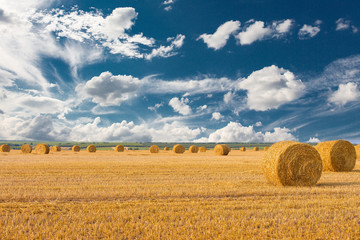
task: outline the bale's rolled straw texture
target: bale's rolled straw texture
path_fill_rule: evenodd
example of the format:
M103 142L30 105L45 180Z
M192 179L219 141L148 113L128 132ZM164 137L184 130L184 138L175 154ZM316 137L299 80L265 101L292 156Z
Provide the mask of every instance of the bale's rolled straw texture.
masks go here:
M159 147L157 145L153 145L149 148L151 154L152 153L158 153L159 151Z
M176 144L175 146L174 144L173 151L174 153L181 154L185 152L185 148L180 144Z
M49 145L44 143L40 143L42 144L37 144L35 148L35 153L40 154L49 154L50 150Z
M28 144L23 144L25 145L22 145L21 149L22 153L31 153L32 151L32 146Z
M80 150L80 146L76 145L75 144L72 148L72 151L75 152L79 152Z
M214 151L216 155L228 155L228 153L232 150L225 144L219 144L214 147Z
M355 147L357 158L358 160L360 157L360 144L358 145L355 146Z
M61 147L56 145L55 145L51 147L51 151L54 152L60 152L61 151Z
M266 146L265 148L264 146L264 151L266 151L270 148Z
M322 142L316 145L316 149L319 153L321 157L323 164L323 171L333 171L337 172L342 171L351 171L355 167L356 161L356 152L354 146L350 142L343 140L338 140L334 141L328 141Z
M94 145L88 145L87 147L87 151L92 153L96 152L96 146Z
M120 145L118 145L115 147L115 151L118 152L124 152L124 148L125 150L124 146Z
M169 151L170 150L169 147L164 147L164 151Z
M189 152L192 153L196 153L200 150L199 149L196 145L191 145L189 148Z
M246 151L246 147L241 147L240 150L241 151L245 152Z
M259 147L255 147L254 146L253 151L259 151Z
M199 148L199 152L206 152L207 150L208 149L204 146L200 147Z
M9 145L7 144L2 144L4 145L0 145L0 152L10 152L11 149Z
M265 153L263 157L263 162L262 164L263 172L268 182L275 185L288 186L314 186L320 178L322 171L322 161L319 154L314 147L307 144L291 141L283 141L274 144Z

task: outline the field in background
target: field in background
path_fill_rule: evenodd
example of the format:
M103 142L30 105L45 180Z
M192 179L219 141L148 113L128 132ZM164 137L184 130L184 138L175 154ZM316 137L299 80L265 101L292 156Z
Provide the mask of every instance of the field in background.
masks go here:
M104 238L125 239L232 239L251 238L255 239L270 238L323 239L360 239L360 163L358 159L354 171L346 173L324 172L316 187L274 187L266 183L260 168L263 151L258 152L233 150L229 156L215 156L212 151L194 154L188 153L178 155L162 151L158 154L151 154L147 151L128 151L121 153L110 151L99 151L95 153L63 151L47 155L25 154L13 150L9 153L0 153L0 239L99 239Z

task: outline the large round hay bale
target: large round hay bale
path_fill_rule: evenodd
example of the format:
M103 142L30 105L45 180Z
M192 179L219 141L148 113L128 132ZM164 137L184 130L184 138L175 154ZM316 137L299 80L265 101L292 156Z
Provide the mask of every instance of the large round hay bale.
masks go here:
M323 171L332 171L336 172L343 171L351 171L355 167L356 161L356 152L354 146L350 142L343 140L338 140L334 141L328 141L322 142L317 144L315 148L319 153L321 157L323 164Z
M199 149L196 145L191 145L189 148L189 152L192 153L196 153L200 150Z
M267 146L266 146L264 147L264 151L266 151L270 148Z
M245 152L246 151L246 147L241 147L240 150L241 151Z
M204 146L200 147L199 148L199 152L206 152L207 150L208 149Z
M159 151L159 147L157 145L153 145L149 148L151 154L152 153L158 153Z
M164 147L164 151L169 151L170 150L169 147Z
M232 150L225 144L219 144L214 147L214 151L216 155L228 155L228 153Z
M262 164L263 172L268 182L275 185L288 186L312 186L316 184L321 177L322 169L322 161L319 154L316 149L308 144L291 141L284 141L273 144L265 153L263 157L263 162Z
M0 145L0 152L10 152L11 149L9 145L7 144L2 144L4 145Z
M21 148L22 153L31 153L32 151L32 146L28 144L23 144Z
M123 145L118 145L115 147L115 151L118 152L124 152L124 148L125 149Z
M357 158L358 160L360 157L360 144L356 145L355 147Z
M93 153L96 152L96 146L94 145L88 145L87 148L87 152Z
M81 146L75 145L72 147L72 151L75 152L79 152L81 148L79 147Z
M255 147L254 146L253 151L259 151L259 147Z
M175 145L174 145L172 150L173 150L174 153L181 154L185 152L185 150L184 146L180 145L182 144L177 144Z
M55 145L51 147L51 151L54 152L60 152L61 151L61 147L56 145Z
M40 143L42 144L37 144L35 148L35 153L40 154L49 154L50 150L49 145L44 143Z

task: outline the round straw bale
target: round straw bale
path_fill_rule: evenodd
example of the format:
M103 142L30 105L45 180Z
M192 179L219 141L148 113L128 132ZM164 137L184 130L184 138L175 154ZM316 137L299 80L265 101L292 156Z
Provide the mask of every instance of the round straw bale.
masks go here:
M61 147L56 145L55 145L51 147L51 151L54 152L60 152L61 151Z
M75 152L79 152L80 150L80 146L76 145L75 144L72 148L72 151Z
M241 147L240 150L241 151L245 152L246 151L246 147Z
M0 152L10 152L11 149L9 145L7 144L2 144L4 145L0 145Z
M125 150L124 146L120 145L118 145L115 147L115 151L118 152L124 152L124 148Z
M49 154L50 150L49 145L44 143L40 143L42 144L37 144L35 148L35 153L40 154Z
M96 152L96 146L94 145L88 145L87 147L87 151L92 153L95 152Z
M316 149L308 144L291 141L284 141L273 144L264 155L262 164L263 172L268 182L275 185L288 186L314 186L321 177L322 169L322 161L319 154Z
M23 144L25 145L22 145L21 149L22 153L31 153L32 151L32 146L28 144Z
M164 147L164 151L169 151L170 150L169 147Z
M159 147L157 145L153 145L149 148L151 154L152 153L158 153L159 151Z
M181 154L185 152L185 148L180 144L177 144L173 146L173 152L179 154Z
M356 152L354 146L350 142L343 140L338 140L334 141L327 141L319 143L315 147L319 153L323 162L323 171L332 171L336 172L343 171L351 171L355 167L356 159Z
M359 144L355 146L356 153L358 160L360 157L360 144Z
M192 153L196 153L200 150L199 149L196 145L191 145L189 148L189 152Z
M253 151L259 151L259 147L255 147L254 146Z
M266 146L264 147L264 151L266 151L270 148L267 146Z
M225 144L219 144L214 147L214 151L216 155L228 155L228 153L232 150Z
M200 147L199 148L199 152L206 152L207 150L208 149L204 146Z

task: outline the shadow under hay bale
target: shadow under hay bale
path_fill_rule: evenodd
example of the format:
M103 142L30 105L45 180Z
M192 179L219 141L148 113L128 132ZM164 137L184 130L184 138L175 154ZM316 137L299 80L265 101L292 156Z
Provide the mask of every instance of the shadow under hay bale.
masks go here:
M312 186L316 184L320 178L322 173L322 161L319 154L316 149L308 144L291 141L284 141L273 144L264 155L262 164L263 172L268 182L275 185L286 186Z

